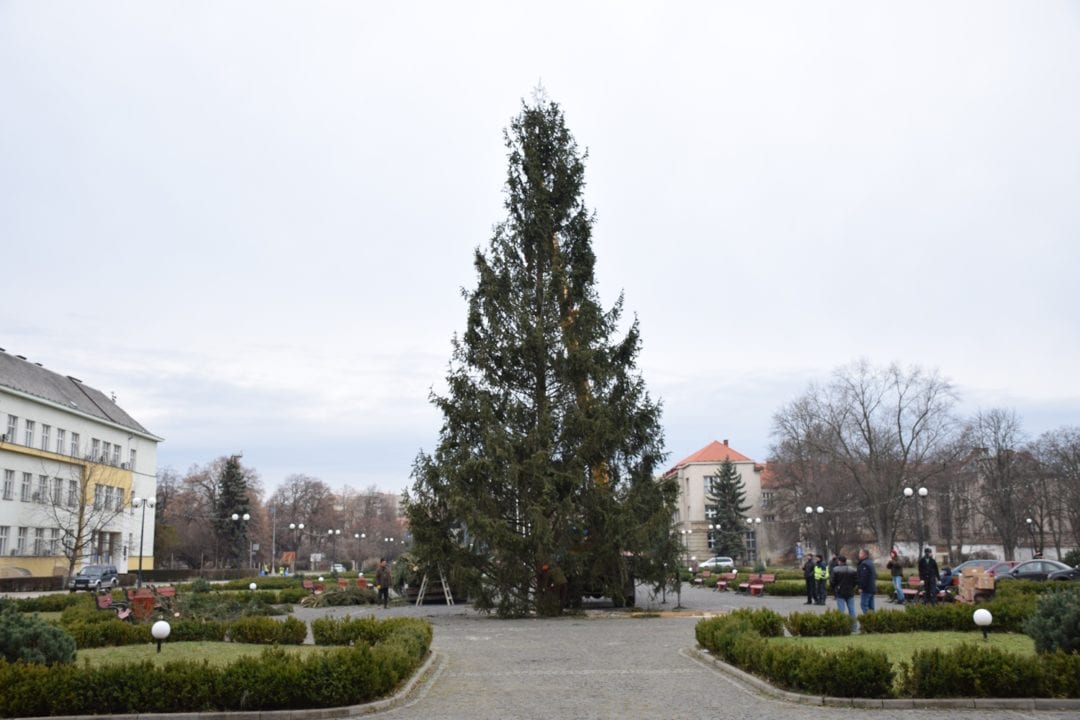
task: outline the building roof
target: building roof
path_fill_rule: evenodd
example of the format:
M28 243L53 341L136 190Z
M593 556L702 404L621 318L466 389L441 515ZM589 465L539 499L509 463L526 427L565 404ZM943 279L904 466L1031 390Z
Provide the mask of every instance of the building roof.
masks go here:
M7 388L62 407L70 411L105 422L119 425L152 438L160 440L116 404L108 395L83 383L77 378L61 375L45 368L40 364L28 361L25 357L10 354L0 348L0 388Z
M682 467L690 464L701 463L718 464L729 459L732 463L743 462L753 462L751 459L731 448L725 438L724 442L714 441L679 462L665 473L665 477L676 472Z

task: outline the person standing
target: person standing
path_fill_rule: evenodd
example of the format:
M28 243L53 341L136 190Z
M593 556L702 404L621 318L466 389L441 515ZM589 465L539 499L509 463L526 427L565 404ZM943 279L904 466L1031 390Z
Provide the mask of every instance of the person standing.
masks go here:
M862 613L875 610L875 600L877 573L874 565L866 549L859 549L859 561L857 571L857 583L860 593L860 604Z
M389 596L389 590L391 582L391 574L385 558L381 558L375 576L375 581L378 591L378 597L377 604L381 603L384 609L388 608Z
M847 564L847 557L841 554L837 559L837 563L832 570L831 585L835 595L838 609L842 612L847 612L851 618L853 631L858 631L854 598L857 576L856 569Z
M816 561L814 568L815 594L815 605L825 605L826 591L826 587L828 579L828 568L821 554L815 555Z
M933 556L931 547L924 548L924 555L919 559L918 568L919 576L922 581L925 602L936 605L938 588L938 584L940 577L938 566Z
M900 604L904 604L903 585L903 578L902 574L903 566L902 560L899 557L897 552L894 548L890 553L890 559L886 566L890 571L895 594L895 599L891 601Z
M805 604L810 605L815 602L816 594L816 587L814 578L815 564L812 554L806 555L806 561L803 566L804 579L806 587L806 593L807 599Z

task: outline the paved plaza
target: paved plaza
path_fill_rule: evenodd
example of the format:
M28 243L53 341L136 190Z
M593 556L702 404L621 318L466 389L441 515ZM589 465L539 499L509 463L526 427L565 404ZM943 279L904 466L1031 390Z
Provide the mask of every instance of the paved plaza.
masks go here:
M638 607L656 611L659 616L633 617L624 611L609 611L596 607L581 615L550 619L500 620L478 614L468 606L397 606L375 611L376 617L419 616L431 620L435 631L433 649L437 655L427 674L398 706L370 715L379 718L452 718L473 719L538 718L762 718L806 719L871 717L916 720L957 716L972 718L1078 718L1080 711L1027 711L972 709L857 709L801 705L769 697L704 663L695 653L694 624L704 615L740 607L768 607L785 614L798 610L823 611L828 608L803 606L803 598L755 598L694 588L682 592L683 611L672 612L677 599L669 594L666 604L639 588ZM321 610L298 609L298 617L349 614L350 607Z

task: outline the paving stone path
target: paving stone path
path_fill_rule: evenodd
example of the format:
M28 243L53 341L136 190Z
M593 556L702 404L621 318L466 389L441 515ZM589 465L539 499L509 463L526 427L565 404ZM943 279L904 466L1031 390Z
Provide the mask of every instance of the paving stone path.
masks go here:
M540 718L790 718L794 720L833 718L893 718L911 720L948 717L1005 719L1035 717L1046 720L1078 717L1078 712L938 709L877 710L804 706L764 696L698 660L693 654L695 624L703 614L744 606L767 606L783 613L806 609L798 598L753 598L694 589L681 595L686 614L670 614L675 598L661 605L658 598L638 597L639 606L657 610L660 617L629 617L624 613L591 610L583 616L548 619L501 620L479 615L466 606L393 607L376 616L410 615L427 617L433 624L438 662L401 705L370 716L378 718L454 718L471 719ZM345 614L347 608L334 608L335 614Z

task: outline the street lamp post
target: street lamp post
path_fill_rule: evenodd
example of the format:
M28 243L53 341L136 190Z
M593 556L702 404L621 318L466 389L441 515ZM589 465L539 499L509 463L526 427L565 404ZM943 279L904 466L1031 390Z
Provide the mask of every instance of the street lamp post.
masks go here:
M813 530L816 529L822 536L823 542L820 544L823 551L823 557L828 557L828 547L827 538L821 530L821 522L822 516L825 510L823 506L819 505L815 507L810 506L806 506L804 510L806 514L808 526ZM816 512L817 520L813 520Z
M276 506L272 506L271 510L272 520L272 536L271 559L271 565L270 572L271 576L276 575Z
M328 529L328 536L331 538L332 546L330 562L331 567L336 561L336 543L337 537L341 535L341 529Z
M289 522L289 529L295 531L295 548L294 553L297 559L299 556L299 549L304 527L304 523L299 523ZM296 559L294 558L292 572L294 575L296 571Z
M906 486L903 490L904 497L908 499L915 498L915 511L918 548L917 557L921 557L923 550L923 526L921 516L920 499L925 499L928 494L928 490L924 487L920 487L916 490Z
M1031 540L1031 542L1033 557L1042 557L1042 550L1041 543L1037 543L1035 528L1038 524L1032 517L1027 517L1025 521ZM1041 524L1039 528L1040 537L1042 532Z
M357 552L356 559L354 562L354 570L359 571L362 560L361 553L362 553L361 546L362 540L366 538L366 533L360 532L354 533L354 537L357 541Z
M246 528L246 524L250 519L250 514L246 513L240 514L234 513L230 516L232 520L238 523L244 523L240 526L242 533ZM239 568L240 551L240 547L238 543L238 551L237 564ZM250 552L249 557L250 559Z
M758 559L757 554L757 534L754 526L760 527L762 521L761 517L745 518L748 525L748 531L751 533L754 546L754 556L753 561L756 563ZM750 561L749 542L748 543L747 561Z
M147 506L154 508L154 501L146 498L135 498L132 506L140 506L142 511L141 515L139 553L137 576L137 589L141 588L142 581L143 547L145 524L145 511Z

